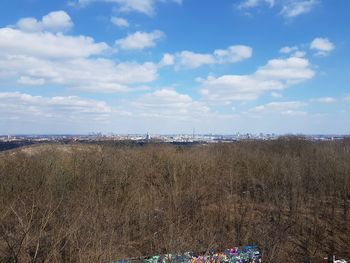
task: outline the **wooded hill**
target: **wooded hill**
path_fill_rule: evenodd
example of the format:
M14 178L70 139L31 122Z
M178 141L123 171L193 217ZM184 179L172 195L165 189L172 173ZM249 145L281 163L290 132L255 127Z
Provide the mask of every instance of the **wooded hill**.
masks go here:
M288 262L303 262L306 256L310 256L314 262L326 262L322 259L330 253L350 260L350 141L326 142L312 142L296 138L286 138L275 141L250 141L225 144L200 145L189 147L181 147L162 144L151 144L142 146L73 144L69 145L41 145L0 153L0 262L104 262L123 258L190 251L202 251L254 244L258 245L262 251L263 262L275 263Z

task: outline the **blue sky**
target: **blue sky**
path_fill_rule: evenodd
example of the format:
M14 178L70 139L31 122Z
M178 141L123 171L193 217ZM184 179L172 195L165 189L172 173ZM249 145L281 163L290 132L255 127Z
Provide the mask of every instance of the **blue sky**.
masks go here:
M67 0L54 1L32 0L2 0L0 11L0 134L51 133L55 134L100 132L107 133L191 133L194 127L198 133L213 133L230 134L238 132L265 133L350 133L350 15L350 2L346 0L103 0Z

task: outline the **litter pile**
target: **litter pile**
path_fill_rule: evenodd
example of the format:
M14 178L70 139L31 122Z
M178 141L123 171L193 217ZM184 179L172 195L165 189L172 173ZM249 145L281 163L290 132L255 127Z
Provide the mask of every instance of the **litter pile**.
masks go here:
M186 253L177 255L171 254L160 255L148 257L139 258L135 259L119 260L114 263L137 263L135 262L144 263L171 263L175 262L182 263L204 263L208 262L223 263L261 263L261 256L259 248L256 246L246 246L244 247L237 247L229 249L222 251L212 251L201 253L186 252Z

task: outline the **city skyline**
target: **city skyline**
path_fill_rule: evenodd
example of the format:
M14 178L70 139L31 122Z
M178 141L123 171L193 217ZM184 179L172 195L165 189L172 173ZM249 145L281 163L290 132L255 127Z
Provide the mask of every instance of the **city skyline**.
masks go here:
M122 134L142 133L161 134L191 134L194 126L198 134L213 133L221 134L244 133L350 134L350 59L350 31L349 2L345 0L334 2L323 0L226 0L220 1L201 0L78 0L50 2L38 0L3 0L0 10L0 134L86 134L92 131L110 132Z

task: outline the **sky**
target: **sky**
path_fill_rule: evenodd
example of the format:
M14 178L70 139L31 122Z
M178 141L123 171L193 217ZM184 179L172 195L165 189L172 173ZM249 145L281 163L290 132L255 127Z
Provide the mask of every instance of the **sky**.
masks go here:
M53 1L37 0L2 0L0 4L0 134L85 134L96 132L121 134L138 133L165 134L192 133L193 128L198 133L234 134L238 133L317 134L350 134L350 0L62 0Z

